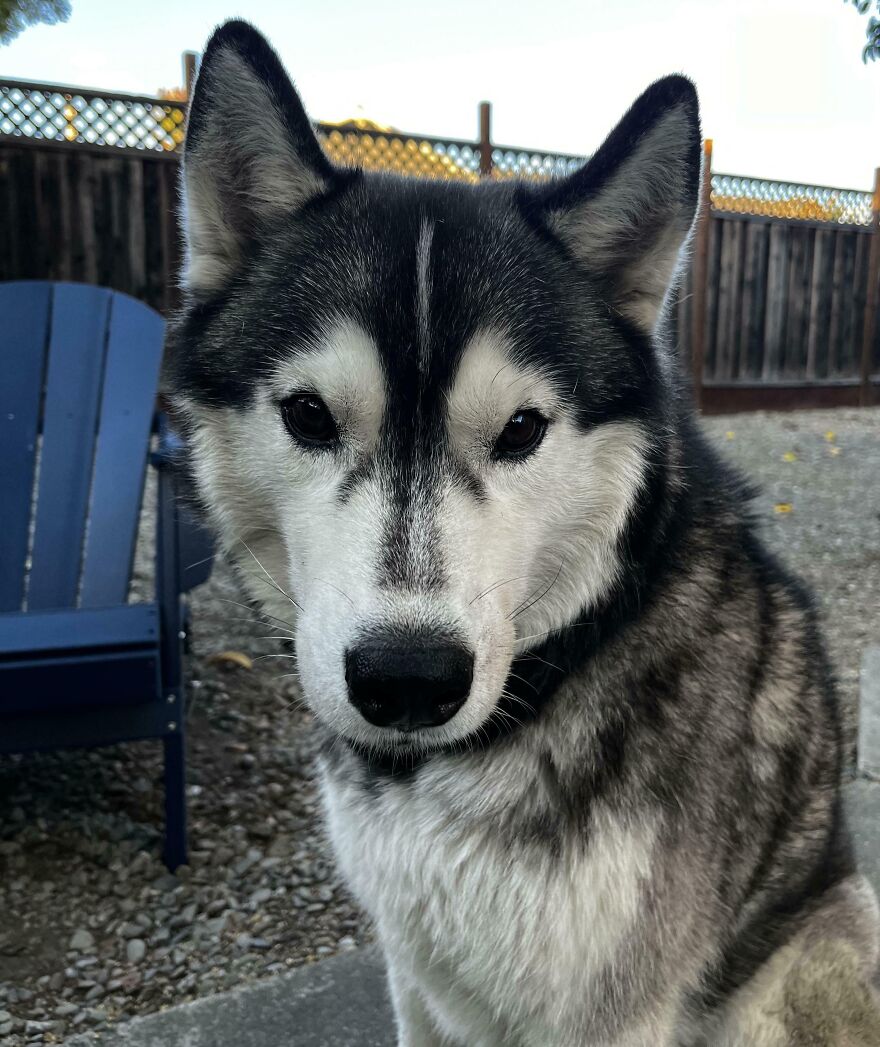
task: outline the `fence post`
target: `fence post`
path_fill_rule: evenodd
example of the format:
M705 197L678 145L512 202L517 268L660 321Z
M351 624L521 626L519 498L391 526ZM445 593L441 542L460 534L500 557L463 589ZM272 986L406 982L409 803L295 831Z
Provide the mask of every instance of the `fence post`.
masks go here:
M195 79L198 67L199 56L197 52L191 51L185 51L182 56L184 75L184 81L187 98L187 100L191 99Z
M862 344L860 376L860 406L869 406L873 400L872 379L873 352L876 329L878 302L880 295L880 166L875 171L872 207L871 238L869 254L868 277Z
M707 288L708 280L708 248L711 210L710 204L713 139L705 139L703 145L699 210L695 229L693 271L692 330L692 376L694 401L698 411L702 405L702 397L705 353Z
M479 170L481 179L491 175L493 165L492 156L491 131L491 102L484 101L479 103L479 151L480 159Z

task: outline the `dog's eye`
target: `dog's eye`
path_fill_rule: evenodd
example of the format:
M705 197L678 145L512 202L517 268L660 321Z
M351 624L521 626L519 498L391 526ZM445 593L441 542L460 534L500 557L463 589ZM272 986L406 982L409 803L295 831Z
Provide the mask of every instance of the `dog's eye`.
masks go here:
M494 455L499 458L522 458L533 452L541 442L546 432L547 422L538 412L531 410L519 410L511 417L500 434L494 446Z
M339 438L338 429L328 408L318 396L306 393L292 396L281 403L280 407L283 420L288 432L301 444L313 447L327 447L338 442Z

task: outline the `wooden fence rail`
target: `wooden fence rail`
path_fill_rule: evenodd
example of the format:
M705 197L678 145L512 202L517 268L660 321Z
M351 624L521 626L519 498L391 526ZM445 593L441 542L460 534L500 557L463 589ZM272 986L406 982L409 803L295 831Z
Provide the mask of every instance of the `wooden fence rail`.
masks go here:
M698 233L696 264L686 276L673 317L682 359L698 364L697 392L705 410L880 401L880 325L876 322L880 280L880 234L876 209L874 226L859 226L712 211L707 214L702 261ZM84 281L125 291L165 313L177 303L176 275L180 262L177 183L179 163L176 154L119 150L101 146L0 138L0 279L54 279Z

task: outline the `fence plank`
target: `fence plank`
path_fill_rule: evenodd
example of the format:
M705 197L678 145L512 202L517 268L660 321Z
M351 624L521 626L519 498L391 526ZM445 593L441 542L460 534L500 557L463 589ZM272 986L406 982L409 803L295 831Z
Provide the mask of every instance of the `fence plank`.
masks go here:
M12 169L17 159L16 155L0 150L0 228L4 229L4 234L0 239L0 281L12 281L17 271L17 245L15 213L14 180Z
M880 324L877 319L880 308L880 248L880 166L874 172L871 227L868 268L866 301L860 350L860 404L864 406L871 404L874 399L874 391L871 385L871 376L880 359Z
M718 298L719 281L721 266L722 232L723 223L714 218L710 218L708 225L706 300L705 356L704 377L714 377L716 369Z
M796 378L803 374L806 366L810 301L812 248L815 232L811 230L792 227L790 231L790 246L789 277L787 293L787 312L783 374L787 377Z
M741 332L741 309L743 270L744 223L725 221L722 225L723 235L720 285L718 290L719 304L718 331L718 344L716 350L716 377L722 380L736 377L738 373L738 357Z
M842 314L844 305L843 301L844 245L842 236L838 234L834 239L834 260L830 290L831 302L827 354L829 376L836 376L840 373L841 339Z
M763 336L766 306L766 286L769 243L769 223L748 222L746 226L746 253L744 267L744 282L742 312L745 335L743 342L743 359L739 370L740 377L755 379L760 377L763 358Z
M764 351L762 375L763 380L774 380L780 377L783 357L786 316L785 308L789 261L789 230L787 226L774 223L770 229L770 242L768 266L767 295L767 304L764 335Z
M838 373L844 377L855 377L859 371L858 337L852 309L854 290L857 241L868 238L852 232L840 232L839 236L843 253L842 266L841 296L839 326Z
M77 211L81 232L81 244L82 252L80 272L76 279L91 283L98 283L98 247L96 233L94 198L96 190L96 179L93 160L89 154L76 155L76 189Z
M735 321L735 303L736 233L741 223L729 222L722 222L719 228L721 244L720 255L720 276L716 290L718 312L717 316L716 341L713 376L717 380L728 380L732 377L733 332Z
M146 250L143 161L135 160L127 160L125 167L126 176L124 183L128 201L126 212L128 227L124 240L124 245L127 250L127 261L129 273L129 294L143 301L146 291Z
M814 243L811 285L811 300L806 371L808 379L815 379L827 376L828 372L827 350L828 344L827 335L830 316L830 296L829 292L835 247L834 232L830 230L817 230Z

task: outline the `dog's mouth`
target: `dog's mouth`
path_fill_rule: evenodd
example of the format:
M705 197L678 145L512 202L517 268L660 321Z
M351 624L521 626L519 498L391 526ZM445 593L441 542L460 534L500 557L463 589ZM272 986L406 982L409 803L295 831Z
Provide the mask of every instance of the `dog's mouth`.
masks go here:
M451 697L448 701L437 701L418 695L404 701L398 701L394 697L365 701L358 705L359 712L371 725L383 728L390 728L405 735L410 735L417 731L433 729L449 722L467 701L467 695Z

